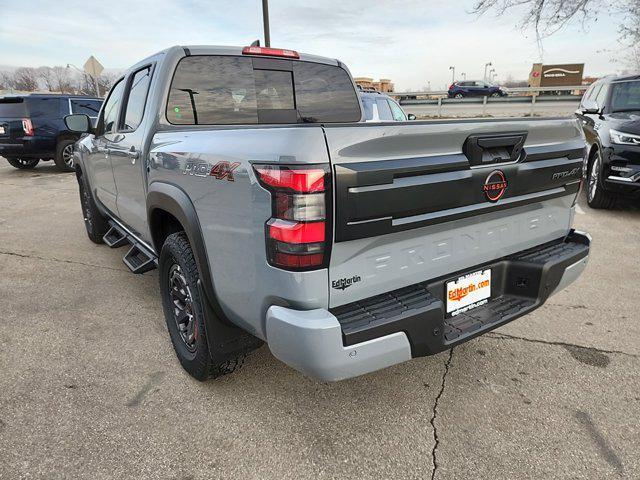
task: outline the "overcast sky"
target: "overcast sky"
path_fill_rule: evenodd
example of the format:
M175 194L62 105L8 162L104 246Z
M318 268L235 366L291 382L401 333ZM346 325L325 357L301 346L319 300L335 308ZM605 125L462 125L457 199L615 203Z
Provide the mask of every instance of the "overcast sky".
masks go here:
M469 79L482 77L485 62L492 61L502 81L510 74L517 79L526 79L533 62L542 60L547 63L585 62L585 75L604 75L622 67L614 61L617 45L617 20L601 13L597 23L585 32L578 23L545 41L542 59L533 32L517 29L518 15L476 17L466 12L472 8L473 1L413 0L393 1L326 0L310 2L290 0L270 0L272 46L338 58L349 66L353 75L392 78L398 90L422 89L430 82L432 89L442 89L451 79L450 65L455 65L458 72L466 72ZM123 69L158 50L177 44L245 45L262 36L261 0L176 0L87 2L83 0L30 0L28 9L16 8L15 2L0 0L0 66L81 65L93 53L106 68Z

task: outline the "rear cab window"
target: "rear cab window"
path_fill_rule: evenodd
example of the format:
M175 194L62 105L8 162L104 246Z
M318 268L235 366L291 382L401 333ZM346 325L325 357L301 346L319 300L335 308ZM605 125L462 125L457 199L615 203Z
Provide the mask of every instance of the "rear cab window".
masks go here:
M335 66L298 60L286 60L245 56L198 55L183 58L177 65L167 101L166 118L173 125L220 125L290 123L329 123L358 122L361 118L360 104L353 84L345 69Z

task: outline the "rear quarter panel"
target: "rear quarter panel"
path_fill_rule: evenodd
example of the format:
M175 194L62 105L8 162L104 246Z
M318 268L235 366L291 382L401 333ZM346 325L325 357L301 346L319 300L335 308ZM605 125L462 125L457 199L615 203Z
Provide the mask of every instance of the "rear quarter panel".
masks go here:
M193 202L202 230L216 294L225 313L231 321L253 334L264 339L264 321L267 308L272 305L287 306L301 309L328 308L328 273L326 269L308 272L289 272L269 266L266 260L265 239L265 224L271 215L271 195L259 185L252 169L252 164L262 162L294 164L299 163L329 163L322 127L318 126L301 127L253 127L193 129L183 128L155 133L149 151L149 182L167 182L182 188ZM188 164L206 165L203 170L209 170L220 161L239 164L233 171L233 181L207 176L197 176L184 172Z

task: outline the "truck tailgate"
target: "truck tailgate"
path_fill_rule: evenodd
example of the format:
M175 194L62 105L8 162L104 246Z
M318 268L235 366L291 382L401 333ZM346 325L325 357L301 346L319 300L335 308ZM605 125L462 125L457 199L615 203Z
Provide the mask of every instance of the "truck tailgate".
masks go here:
M331 308L340 305L460 271L560 238L569 232L573 214L573 205L580 183L585 146L581 130L574 119L514 119L501 121L487 120L339 125L324 127L334 175L334 239L329 270Z

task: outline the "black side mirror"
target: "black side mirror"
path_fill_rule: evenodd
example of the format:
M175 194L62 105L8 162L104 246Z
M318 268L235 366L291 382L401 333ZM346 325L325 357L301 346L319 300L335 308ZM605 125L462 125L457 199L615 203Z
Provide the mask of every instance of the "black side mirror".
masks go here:
M407 115L408 120L412 121L417 119L415 118L417 118L415 114L411 114L411 113Z
M596 114L600 113L600 109L596 101L592 99L585 99L587 100L583 100L581 109L582 109L583 114Z
M64 117L64 121L66 126L70 131L78 133L91 133L93 129L90 118L84 114L72 114Z

